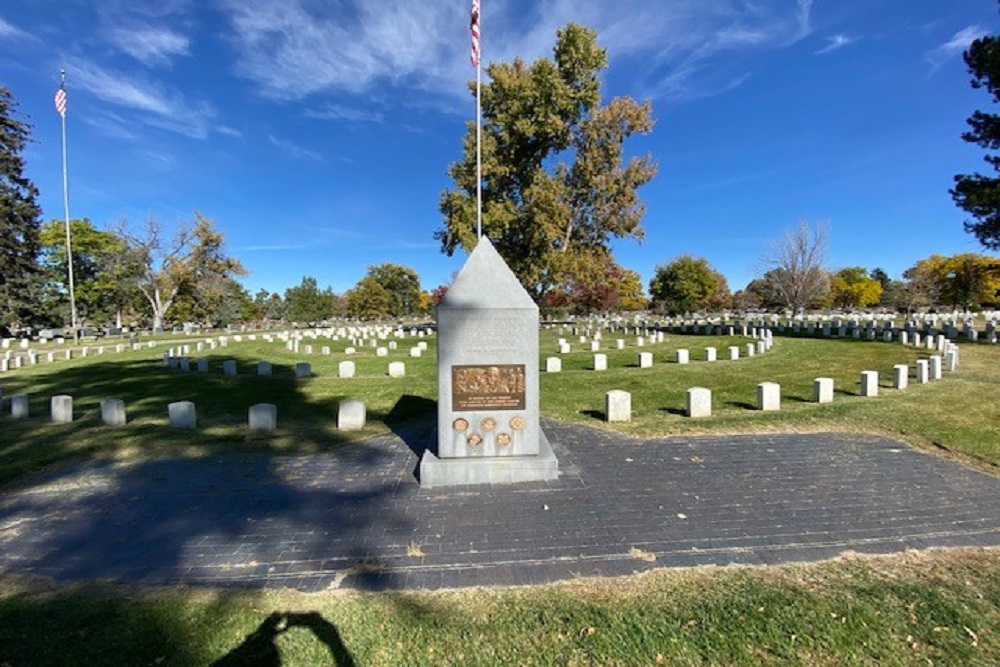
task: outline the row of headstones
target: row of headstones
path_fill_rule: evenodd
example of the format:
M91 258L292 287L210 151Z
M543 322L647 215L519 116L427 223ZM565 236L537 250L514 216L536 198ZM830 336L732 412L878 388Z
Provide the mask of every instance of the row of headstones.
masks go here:
M191 360L185 357L172 357L164 355L165 366L187 372L191 371ZM338 378L353 378L356 374L356 363L345 359L338 364ZM392 378L401 378L406 376L406 367L404 362L397 361L388 363L388 376ZM312 377L312 365L307 362L297 362L295 366L295 378L299 379ZM273 372L273 366L270 362L262 361L256 364L256 375L262 377L271 377ZM224 375L234 377L238 375L237 360L225 360L222 364L222 371ZM198 373L209 373L208 359L198 359L195 366Z
M784 335L820 335L827 337L880 339L888 341L899 339L901 333L913 334L918 333L935 336L943 332L946 338L954 340L961 335L955 320L933 316L922 319L909 319L899 328L894 316L886 315L875 318L828 316L810 316L786 318L773 314L748 314L745 320L725 316L712 318L639 320L638 326L611 320L604 320L582 326L571 327L574 335L579 331L591 332L594 328L649 335L650 330L663 329L679 333L726 335L747 335L752 328L773 329ZM996 344L998 336L997 313L987 311L983 338ZM970 342L979 341L980 335L974 320L966 319L962 324L961 334ZM891 339L884 334L886 330L893 332ZM560 334L568 328L560 325Z
M183 372L190 372L192 368L192 360L186 357L170 356L164 353L164 365L169 368L177 369ZM304 362L295 363L295 378L308 378L312 376L311 364ZM222 372L224 376L234 377L238 375L237 361L230 359L222 362ZM257 376L270 376L272 372L272 364L268 362L258 362L257 367ZM209 361L203 358L195 360L194 367L198 373L209 373Z
M376 357L385 357L389 356L390 352L398 349L398 344L394 341L390 341L384 346L378 346L379 341L374 339L369 339L370 347L375 347ZM286 349L295 353L303 353L309 355L314 354L314 346L308 344L299 346L298 341L288 341L286 344ZM419 358L428 348L426 341L422 341L409 349L409 356L413 358ZM345 348L344 354L349 355L353 355L357 353L357 347L363 346L364 339L359 341L351 340L352 345ZM320 346L320 354L324 356L331 355L331 346Z
M122 353L129 349L136 350L142 349L142 344L136 343L131 345L119 344L112 346L99 346L92 349L86 346L82 347L77 350L67 349L60 351L53 351L41 352L32 348L28 348L23 355L9 350L0 355L0 372L5 372L22 368L26 365L36 365L42 362L53 363L61 359L70 360L76 357L87 357L92 353L99 355L103 355L110 350L117 353ZM145 344L149 349L156 346L155 340Z
M631 420L631 394L623 390L610 390L605 395L605 419L610 422L627 422ZM712 413L712 390L702 387L695 387L687 390L685 412L688 417L709 417ZM764 382L757 385L756 408L761 411L780 411L780 383ZM916 382L922 384L942 378L942 356L933 354L930 358L916 361ZM834 402L834 378L815 378L814 383L814 402L823 404ZM877 397L879 392L879 373L875 371L862 371L860 378L860 395L864 397ZM909 382L909 367L906 363L893 366L893 389L907 389ZM952 348L947 352L945 364L948 371L956 371L958 364L958 348Z
M746 357L752 357L758 354L764 354L773 344L768 340L762 340L755 343L747 343L744 348ZM562 359L558 357L547 357L545 364L545 370L549 373L557 373L562 371ZM607 355L603 353L598 353L593 355L593 371L604 371L608 369ZM639 352L637 360L639 368L651 368L654 363L654 354L650 352ZM675 356L675 362L682 365L690 363L691 359L689 349L677 349ZM718 350L714 347L705 347L705 361L714 362L718 360ZM731 345L728 349L728 359L737 361L741 355L741 347Z
M364 402L356 399L344 399L339 402L337 427L341 430L356 430L364 428L366 421L366 407ZM190 401L179 401L167 404L169 425L174 428L192 429L197 427L196 405ZM250 406L248 410L248 427L252 430L275 430L277 426L277 407L273 404L261 403ZM110 426L123 426L128 422L124 400L116 398L107 398L100 401L100 410L103 423ZM50 399L50 415L53 422L70 423L74 420L73 397L68 395L56 395ZM11 410L11 417L15 419L28 418L30 414L28 394L23 393L12 396L10 400Z

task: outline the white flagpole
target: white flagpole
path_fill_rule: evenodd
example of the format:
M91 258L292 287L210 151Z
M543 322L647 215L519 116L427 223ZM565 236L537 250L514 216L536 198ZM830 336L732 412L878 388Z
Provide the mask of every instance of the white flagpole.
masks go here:
M67 162L66 119L65 109L61 112L62 142L62 167L65 221L66 245L71 315L71 322L74 343L79 343L79 335L75 297L74 276L71 243L70 220L68 189ZM65 90L65 70L60 70L61 84L61 89Z
M482 228L482 153L481 149L482 137L481 96L481 70L482 54L481 47L482 41L480 36L479 44L480 54L477 60L477 78L476 99L477 121L476 119L477 140L477 238L483 237ZM479 34L482 35L482 11L480 8L478 22Z

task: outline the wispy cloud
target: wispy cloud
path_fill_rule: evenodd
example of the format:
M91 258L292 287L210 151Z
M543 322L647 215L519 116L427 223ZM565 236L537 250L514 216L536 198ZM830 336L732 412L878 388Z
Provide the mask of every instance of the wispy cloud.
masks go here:
M23 39L35 39L34 36L28 33L3 19L3 17L0 17L0 39L12 38Z
M290 140L278 137L269 133L268 138L271 144L284 151L296 159L304 159L318 161L322 160L322 156L317 152L311 150L298 145Z
M308 109L304 111L304 115L311 118L326 120L342 120L354 122L363 122L384 123L384 113L337 104L328 104L316 109Z
M109 30L109 37L114 45L120 50L147 65L169 65L175 57L188 55L190 44L187 37L171 29L148 26L122 25Z
M970 25L957 32L946 42L933 49L926 54L926 59L935 70L954 57L958 56L967 49L972 42L987 33L986 29L978 25Z
M277 100L296 100L329 93L368 94L379 84L456 99L467 95L465 83L473 74L468 64L468 3L446 3L439 0L346 0L330 5L302 0L221 0L233 28L233 42L238 54L237 73L256 83L261 94ZM508 61L517 56L529 61L550 54L556 29L572 21L593 27L613 58L641 59L647 70L646 81L636 84L657 94L697 96L707 90L724 90L747 73L731 71L702 87L696 82L722 53L783 48L810 34L812 0L712 0L673 0L669 3L651 3L646 0L605 0L583 3L573 0L539 0L532 3L485 3L483 51L485 61Z
M213 107L206 102L189 101L178 91L166 89L150 80L107 69L85 59L77 58L69 61L66 69L74 88L81 88L106 103L131 111L139 122L194 138L205 138L208 134L216 113Z
M239 130L229 126L223 125L219 125L214 129L220 134L236 138L243 138L243 133Z
M857 41L860 38L854 37L850 37L843 34L837 34L826 38L827 44L822 48L814 52L817 55L824 55L847 46Z

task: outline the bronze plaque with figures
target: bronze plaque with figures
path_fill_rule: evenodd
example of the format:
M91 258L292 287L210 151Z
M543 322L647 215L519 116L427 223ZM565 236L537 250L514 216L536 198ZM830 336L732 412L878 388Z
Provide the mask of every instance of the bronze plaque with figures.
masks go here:
M523 410L525 406L525 367L522 363L509 365L465 365L452 367L452 385L453 411L481 410Z

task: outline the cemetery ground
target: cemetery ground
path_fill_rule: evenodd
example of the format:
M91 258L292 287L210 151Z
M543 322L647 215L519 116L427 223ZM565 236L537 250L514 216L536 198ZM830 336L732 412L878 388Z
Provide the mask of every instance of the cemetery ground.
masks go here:
M546 586L398 593L243 591L175 587L152 588L96 583L62 585L18 574L0 574L0 665L88 664L302 664L862 664L1000 664L1000 555L995 550L951 549L775 567L738 567L662 570L616 579L586 579ZM203 457L227 452L316 453L359 446L376 434L427 426L433 420L436 377L433 339L423 357L408 356L409 339L384 358L359 345L356 378L337 378L337 364L346 358L340 345L330 356L294 354L279 344L257 340L209 351L210 374L165 369L161 356L167 346L25 367L0 378L4 397L30 393L30 418L0 417L0 485L30 485L34 472L81 458L142 462L162 457ZM773 350L751 358L704 362L705 347L745 346L746 338L668 335L664 343L616 350L604 342L608 371L594 371L590 349L563 354L563 372L541 374L541 405L545 417L641 436L767 432L858 432L888 436L996 475L1000 460L1000 348L962 343L960 368L941 380L892 390L892 366L927 357L929 351L892 343L776 337ZM360 432L337 431L337 405L348 396L366 401L369 424ZM619 388L632 393L632 422L604 423L604 392ZM713 389L713 417L695 420L683 416L685 390L696 385ZM197 430L168 429L166 404L188 399L197 405ZM246 408L261 401L278 405L277 431L248 431ZM100 424L99 401L114 396L125 400L129 425L115 428ZM781 384L780 412L753 410L756 385L764 380ZM47 400L60 393L75 397L73 424L50 423ZM859 396L859 375L864 370L878 370L882 388L876 399ZM813 379L833 377L837 393L832 404L813 403ZM541 357L556 356L556 333L542 334ZM240 375L226 378L219 370L224 359L237 359ZM314 377L295 380L294 364L310 361ZM638 349L655 353L653 368L637 368ZM388 378L389 361L405 361L405 378ZM273 362L272 377L255 376L257 361ZM676 349L690 349L691 364L676 364Z

